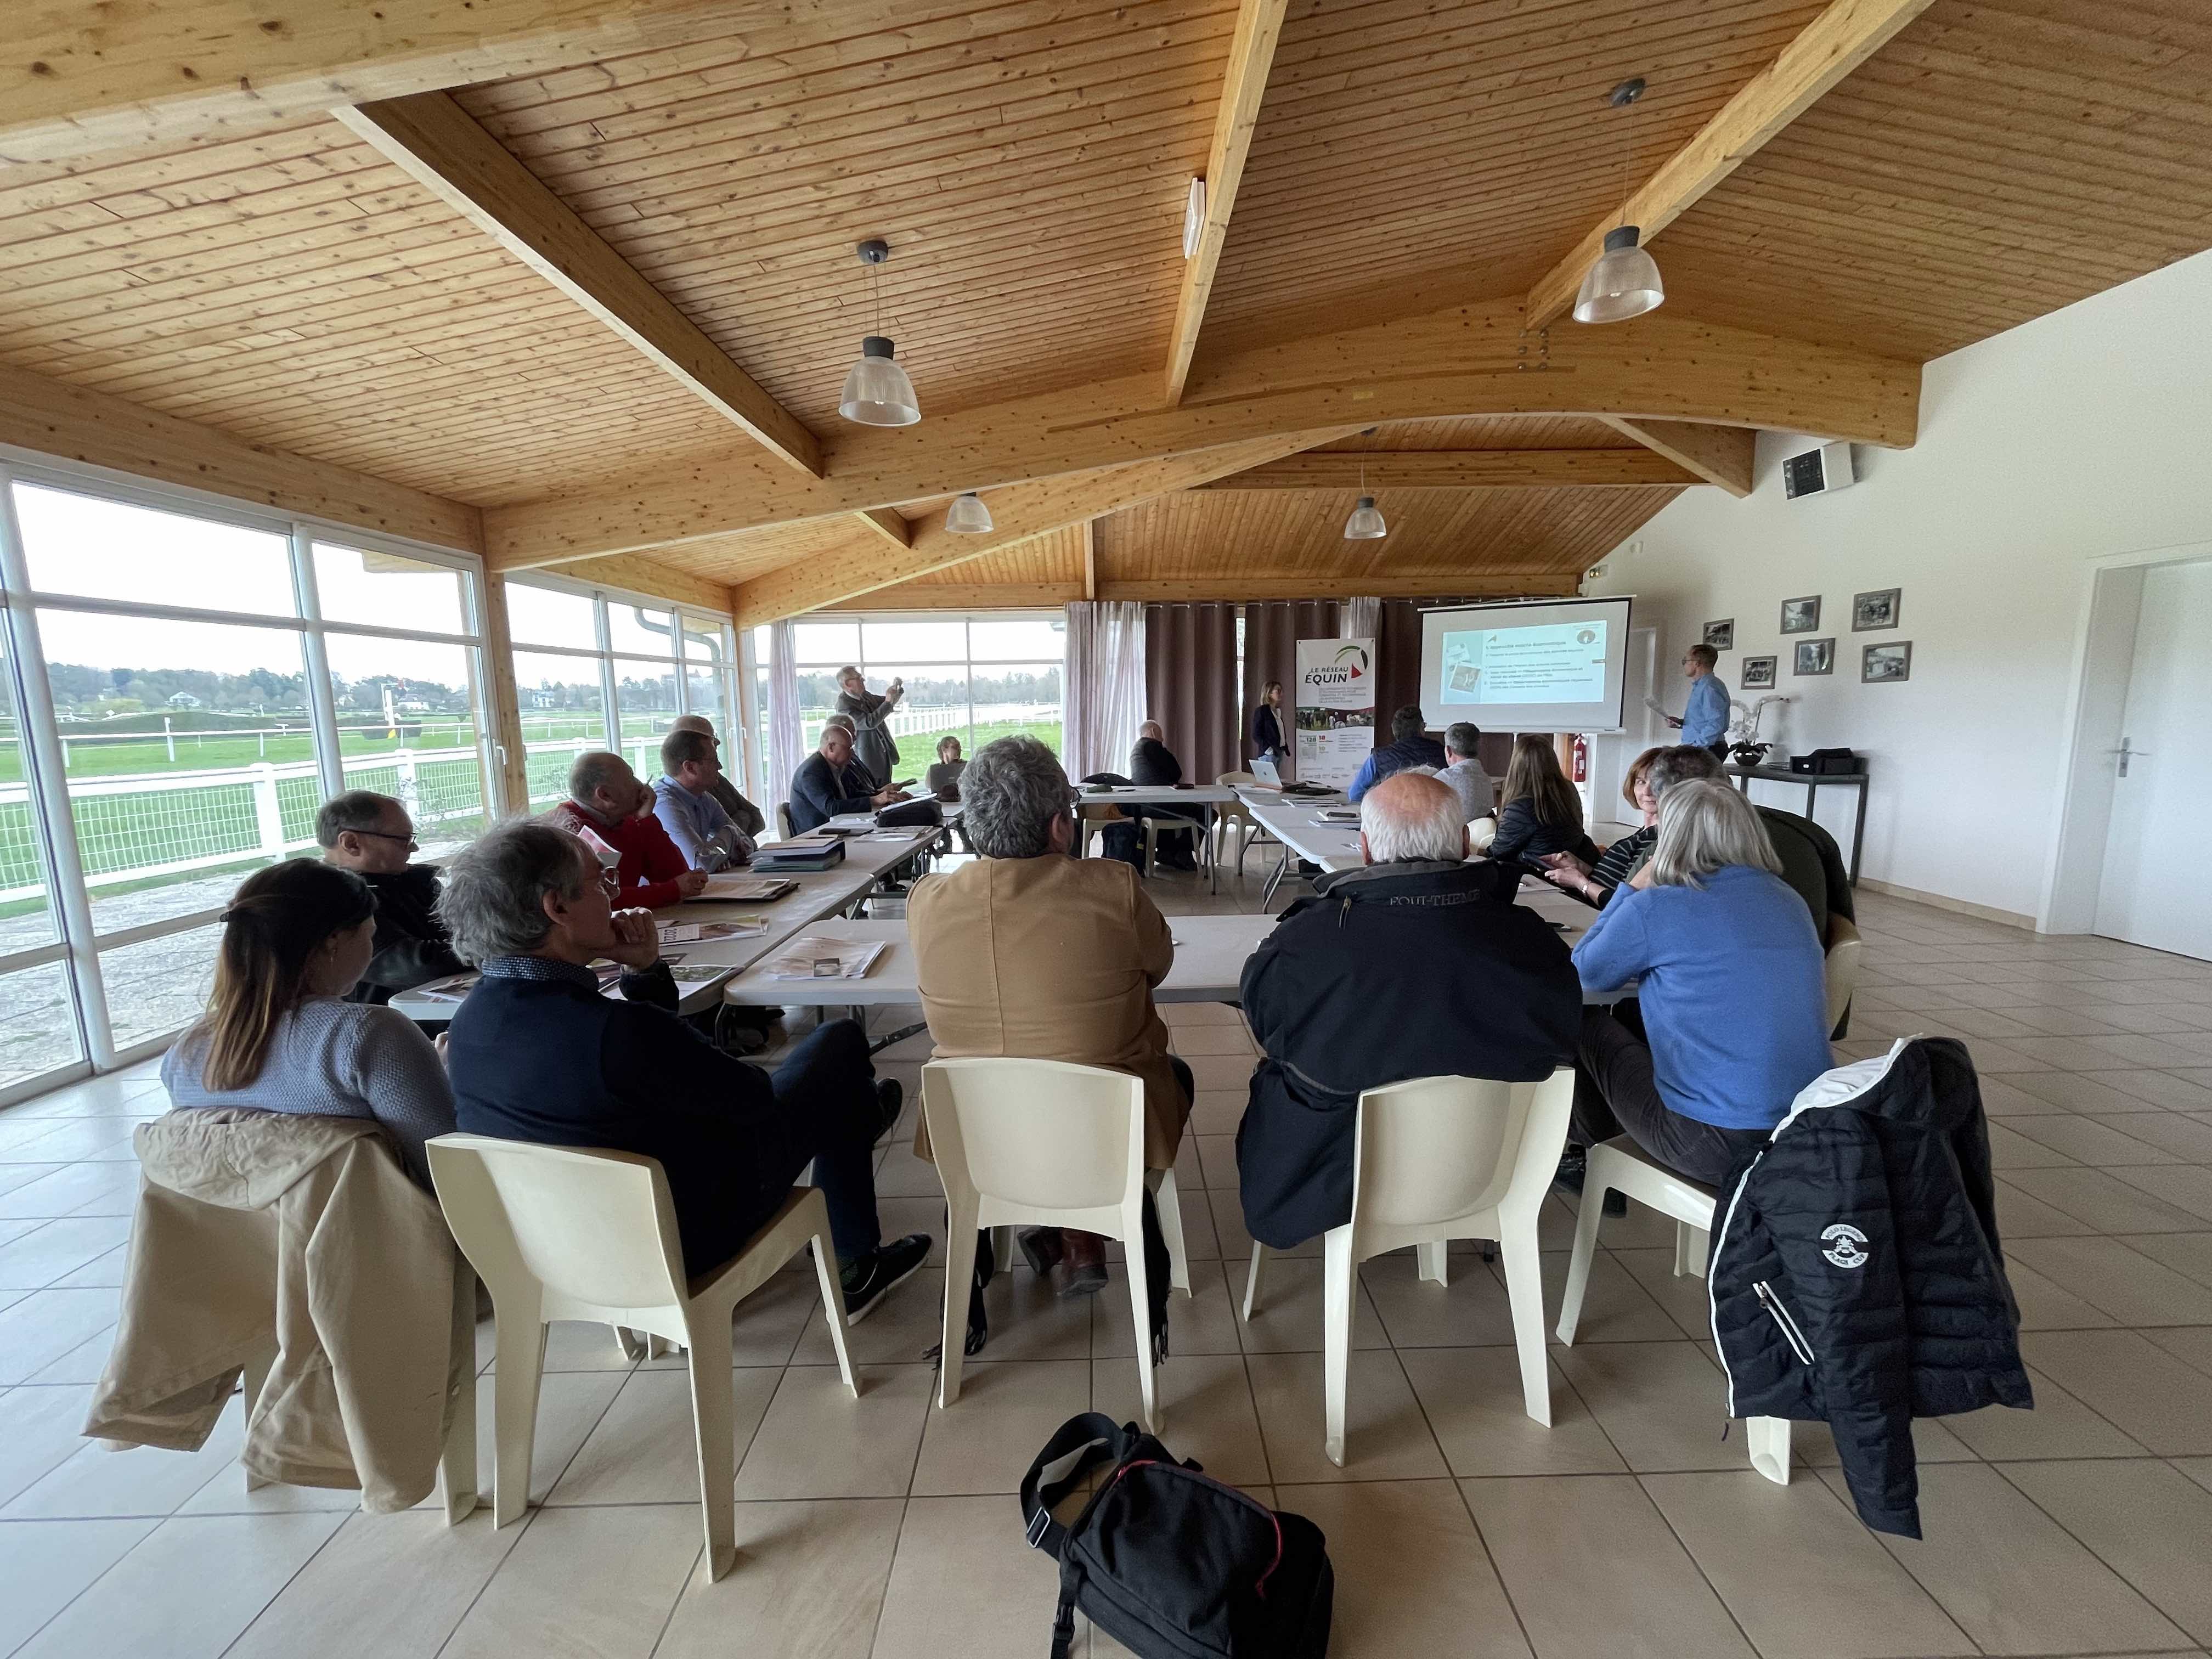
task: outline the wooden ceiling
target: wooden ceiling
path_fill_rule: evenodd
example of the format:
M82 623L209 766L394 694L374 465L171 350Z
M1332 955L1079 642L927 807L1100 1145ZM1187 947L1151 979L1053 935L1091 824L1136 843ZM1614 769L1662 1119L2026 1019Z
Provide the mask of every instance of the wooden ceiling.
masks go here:
M495 568L547 563L736 593L749 620L768 604L1042 604L1069 597L1410 590L1408 584L1558 586L1699 477L1744 481L1748 426L1784 423L1863 441L1910 441L1913 366L2212 244L2212 15L2198 0L515 0L444 54L408 42L456 40L448 0L332 0L295 31L239 32L223 0L173 0L136 18L135 56L100 33L107 7L55 0L0 55L0 173L1 439L326 512L374 500L385 523L484 550ZM1655 318L1609 329L1516 328L1521 301L1637 189L1719 131L1732 146L1654 238L1669 299ZM522 167L549 207L502 240L340 106L444 91ZM1495 466L1451 489L1377 487L1391 537L1346 544L1341 468L1230 477L1298 453L1570 452L1502 487ZM836 391L878 302L854 245L888 237L880 305L926 414L907 432L865 431L836 416ZM1239 154L1188 383L1158 379L1191 304L1181 228L1188 180ZM647 283L699 340L672 349L586 307L532 260L568 270L579 249ZM748 380L820 447L799 471L739 430L713 388ZM970 543L940 531L944 499L972 486L996 503L1000 532ZM1762 89L1814 41L1833 73L1759 117ZM64 434L29 377L136 406L83 403ZM1604 94L1632 75L1650 89L1624 112Z

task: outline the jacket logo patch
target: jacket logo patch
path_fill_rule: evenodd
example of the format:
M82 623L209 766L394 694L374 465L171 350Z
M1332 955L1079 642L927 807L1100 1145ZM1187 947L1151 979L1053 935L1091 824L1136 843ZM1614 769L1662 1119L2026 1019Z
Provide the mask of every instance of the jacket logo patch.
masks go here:
M1825 1229L1820 1237L1827 1246L1822 1252L1825 1258L1836 1267L1851 1270L1864 1266L1870 1255L1863 1248L1867 1243L1867 1234L1847 1224L1837 1223Z

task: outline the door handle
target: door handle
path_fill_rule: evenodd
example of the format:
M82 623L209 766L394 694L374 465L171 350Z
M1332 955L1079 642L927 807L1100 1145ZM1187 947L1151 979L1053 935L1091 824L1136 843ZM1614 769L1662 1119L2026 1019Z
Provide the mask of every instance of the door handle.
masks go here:
M2121 744L2116 748L2108 749L2106 752L2119 757L2117 775L2122 778L2128 776L2130 759L2136 757L2148 757L2151 752L2133 748L2130 740L2124 737Z

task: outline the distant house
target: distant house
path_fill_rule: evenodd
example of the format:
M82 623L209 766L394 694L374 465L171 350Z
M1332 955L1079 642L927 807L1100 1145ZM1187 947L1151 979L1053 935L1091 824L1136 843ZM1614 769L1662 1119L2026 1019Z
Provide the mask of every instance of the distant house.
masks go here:
M167 701L167 707L180 709L198 708L203 706L202 700L190 692L179 691L172 695Z

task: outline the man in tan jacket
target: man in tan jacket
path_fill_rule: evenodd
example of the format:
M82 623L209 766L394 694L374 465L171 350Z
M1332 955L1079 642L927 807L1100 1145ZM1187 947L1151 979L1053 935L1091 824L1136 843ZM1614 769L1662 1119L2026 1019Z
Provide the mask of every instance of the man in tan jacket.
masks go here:
M1173 1166L1191 1103L1192 1074L1169 1046L1151 994L1172 965L1173 943L1168 925L1129 865L1116 860L1073 859L1073 793L1060 764L1036 738L1019 735L988 744L968 765L961 781L964 826L980 859L951 872L926 878L915 885L908 908L921 997L938 1057L1011 1056L1091 1065L1136 1074L1146 1083L1147 1164L1162 1169ZM1103 1239L1076 1230L1033 1229L1023 1237L1024 1251L1042 1274L1061 1264L1061 1294L1092 1294L1106 1282ZM928 1157L926 1133L917 1136L916 1153Z

